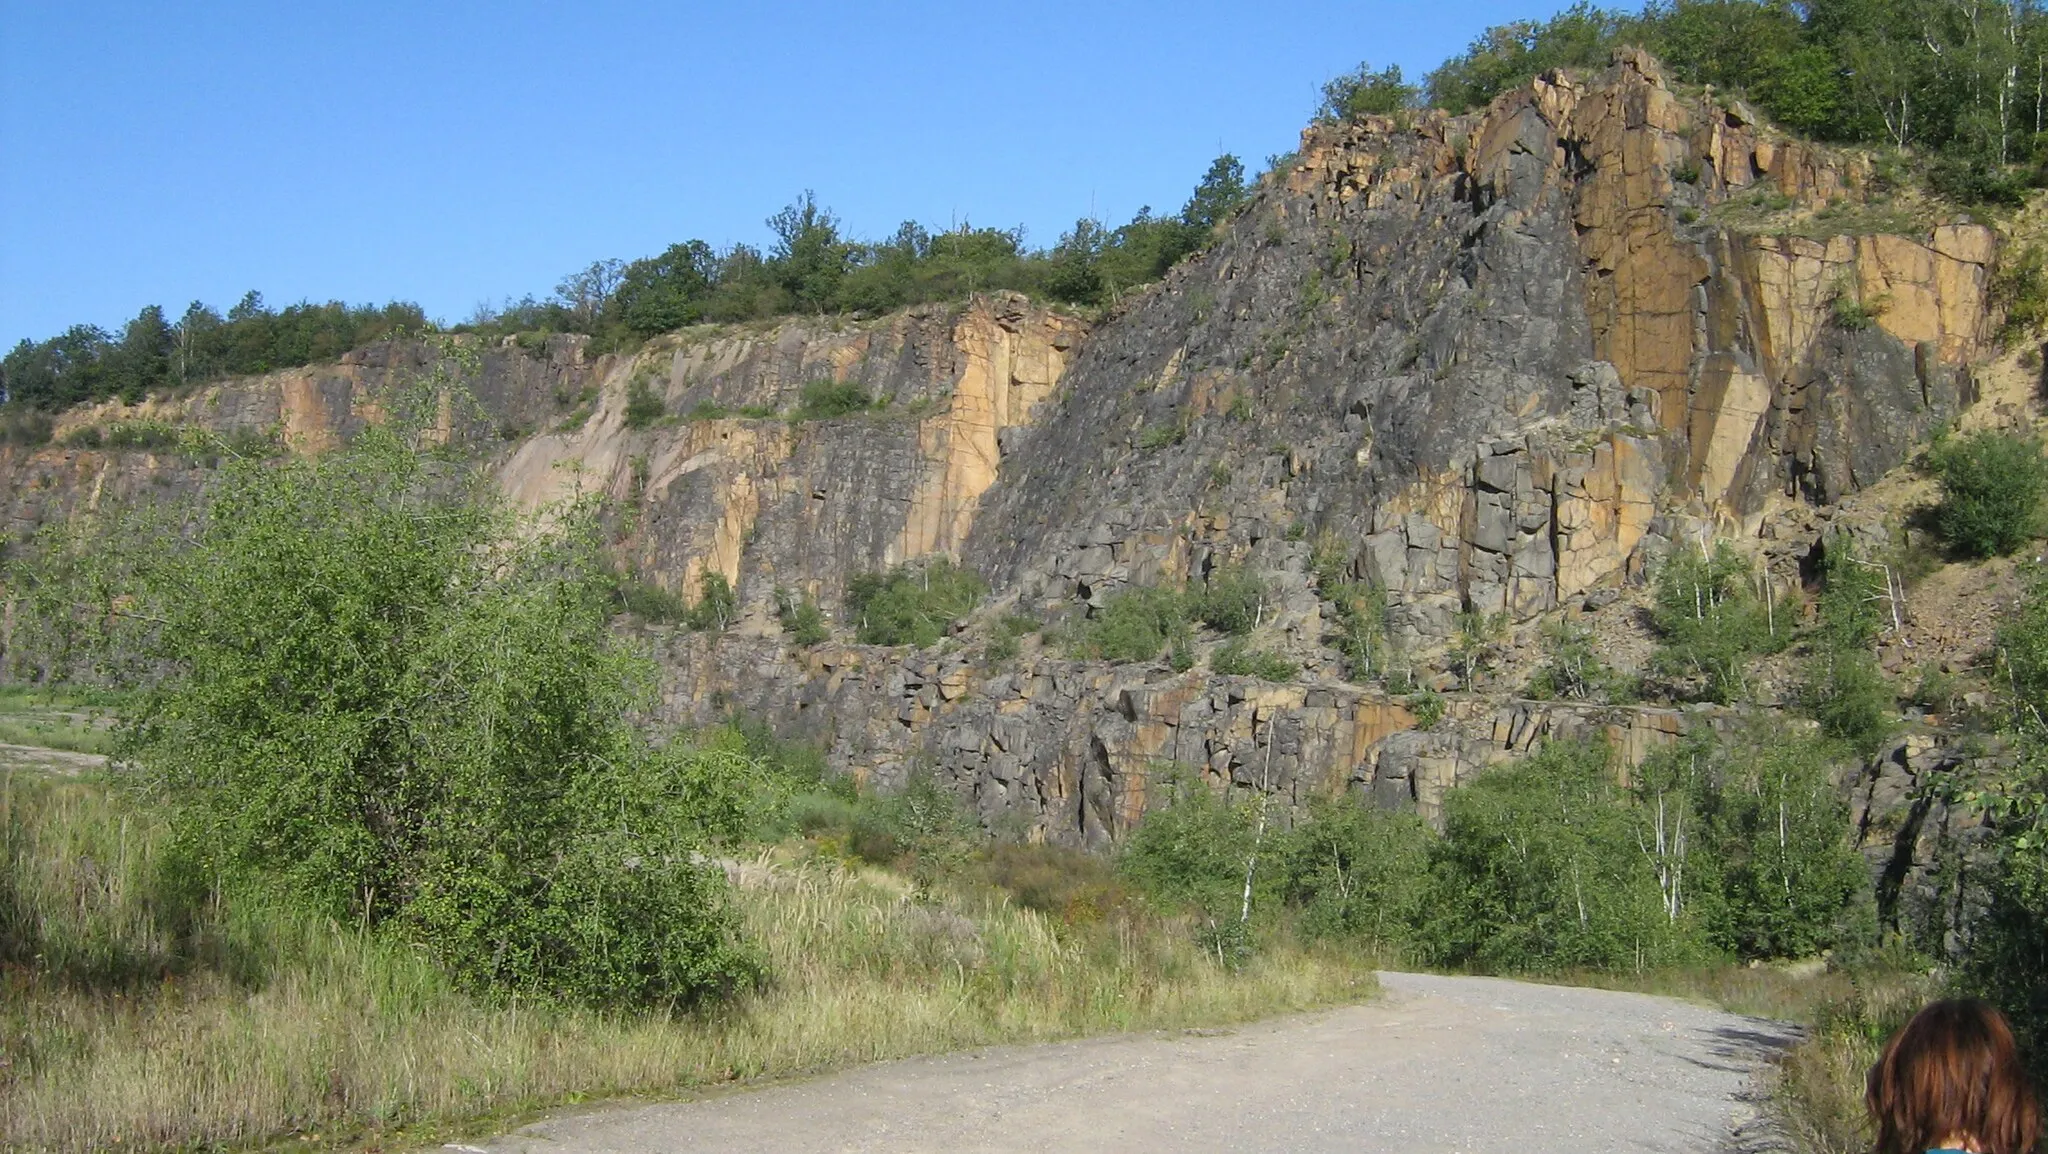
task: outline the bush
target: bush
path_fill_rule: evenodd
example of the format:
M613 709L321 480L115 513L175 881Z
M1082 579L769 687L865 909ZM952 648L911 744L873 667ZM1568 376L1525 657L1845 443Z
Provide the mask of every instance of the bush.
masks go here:
M1156 903L1170 909L1188 909L1204 921L1210 943L1225 950L1248 945L1248 939L1234 929L1244 922L1244 884L1258 841L1256 803L1231 800L1200 782L1176 771L1157 781L1167 804L1147 811L1120 851L1117 870ZM1254 881L1272 889L1274 872L1269 870L1263 879L1254 874Z
M904 870L921 891L929 892L941 882L960 875L976 845L984 839L980 826L954 793L938 782L928 770L913 771L900 791L875 798L862 808L855 820L851 848L864 859Z
M1436 837L1419 816L1381 811L1353 797L1342 801L1315 802L1306 821L1282 838L1276 852L1284 899L1301 911L1303 929L1310 937L1356 942L1398 958L1408 954L1416 944L1415 931L1424 918L1430 891L1429 857Z
M690 607L679 595L658 585L633 578L621 576L614 581L613 607L615 612L630 614L652 624L672 624L686 622L690 617Z
M1385 674L1388 660L1388 648L1385 630L1386 597L1382 589L1359 582L1332 581L1320 586L1335 611L1336 632L1325 640L1344 656L1348 675L1355 681Z
M699 580L699 596L688 612L686 622L692 630L722 632L738 618L737 597L729 581L720 573L707 569L701 572Z
M649 665L616 644L607 622L617 584L605 573L595 511L584 507L545 525L516 523L481 484L464 488L432 474L392 430L368 428L348 448L312 459L230 462L206 505L170 515L185 537L147 519L52 529L9 580L32 603L39 630L102 670L148 672L120 750L150 802L172 815L180 841L205 874L285 903L302 914L416 941L467 988L582 1001L663 1005L692 1004L753 980L760 969L724 899L724 877L694 854L733 832L725 816L761 794L751 760L683 749L649 751L627 721L654 681Z
M865 389L854 383L829 380L814 380L803 385L798 407L791 417L796 420L825 420L851 415L876 407L876 402Z
M1542 634L1543 661L1529 683L1528 694L1534 698L1582 701L1611 699L1622 695L1622 679L1602 661L1593 647L1593 631L1588 627L1564 621L1545 624Z
M787 589L778 588L775 593L777 618L782 628L797 646L807 648L829 640L830 633L821 610L809 593L799 598Z
M1123 662L1155 660L1169 643L1184 645L1189 632L1187 598L1177 590L1151 586L1133 586L1114 593L1097 616L1077 628L1068 648L1072 657Z
M1431 916L1425 932L1437 962L1500 971L1554 972L1572 968L1635 970L1691 962L1704 951L1696 926L1668 912L1653 863L1640 847L1604 744L1551 742L1529 758L1491 771L1445 796L1445 832L1435 854Z
M858 639L864 644L932 646L945 636L953 622L970 614L988 589L980 574L960 567L946 557L935 557L924 562L902 565L885 575L859 574L851 579L846 596L847 612L856 625Z
M1273 651L1249 648L1243 641L1234 639L1218 648L1212 656L1210 663L1213 673L1226 676L1252 676L1269 682L1283 682L1293 679L1299 672L1299 664Z
M1798 700L1803 710L1820 724L1823 734L1842 741L1862 755L1875 755L1890 736L1896 724L1895 695L1872 654L1857 650L1822 647L1804 662Z
M2037 440L1987 431L1939 441L1930 453L1930 462L1941 484L1941 498L1933 513L1938 530L1955 551L1965 556L1986 557L2011 553L2040 531L2042 494L2048 489L2048 462L2044 462Z
M2016 255L2007 250L1992 281L1992 296L2004 312L1999 336L2009 345L2039 332L2048 321L2048 254L2039 245L2028 245Z
M636 376L629 385L624 415L624 423L628 429L638 430L648 427L666 415L666 407L662 397L655 392L647 378Z
M1657 570L1651 620L1663 640L1652 664L1663 676L1691 681L1700 696L1725 704L1748 695L1748 667L1756 657L1782 649L1791 640L1790 626L1778 627L1773 606L1755 593L1753 572L1748 561L1723 541L1711 553L1678 547Z
M1196 620L1220 632L1236 635L1248 634L1262 622L1267 595L1265 583L1241 567L1227 566L1212 572L1199 591L1190 591L1187 598L1189 612Z

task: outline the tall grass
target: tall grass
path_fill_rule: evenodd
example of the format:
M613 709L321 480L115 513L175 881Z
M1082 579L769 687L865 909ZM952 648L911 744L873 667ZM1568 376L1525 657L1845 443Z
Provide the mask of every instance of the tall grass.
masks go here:
M291 917L248 901L224 900L186 875L161 827L93 783L0 778L0 960L6 963L0 1010L0 1147L71 1150L251 1143L293 1134L365 1138L594 1097L649 1093L987 1043L1236 1020L1359 998L1373 988L1368 964L1282 944L1235 972L1218 967L1196 948L1186 926L1140 914L1072 920L1039 914L986 889L918 896L901 876L822 860L761 860L729 867L750 936L767 950L773 979L764 990L702 1016L619 1015L532 1004L482 1002L457 993L418 951L390 936Z

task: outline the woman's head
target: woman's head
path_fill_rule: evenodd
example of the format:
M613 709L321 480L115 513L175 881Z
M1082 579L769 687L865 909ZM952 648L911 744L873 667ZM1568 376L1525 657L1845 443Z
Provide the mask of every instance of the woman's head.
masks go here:
M2041 1115L2020 1060L2011 1030L1996 1009L1977 999L1952 999L1929 1004L1891 1038L1868 1078L1866 1101L1878 1129L1878 1154L1919 1154L1946 1142L1966 1141L1983 1154L2030 1154L2041 1134Z

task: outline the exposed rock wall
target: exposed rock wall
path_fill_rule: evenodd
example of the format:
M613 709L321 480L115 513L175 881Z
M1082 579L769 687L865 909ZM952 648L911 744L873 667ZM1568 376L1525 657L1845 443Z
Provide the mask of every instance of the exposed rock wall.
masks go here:
M1466 608L1526 619L1630 574L1674 535L1754 532L1775 503L1832 500L1873 480L1970 398L1969 363L1984 351L1994 235L1982 225L1953 224L1924 235L1756 235L1743 223L1757 196L1848 213L1865 199L1871 180L1864 162L1780 139L1740 109L1672 93L1648 58L1628 55L1598 77L1545 76L1468 117L1377 118L1308 130L1296 161L1201 256L1185 264L1093 340L1071 371L1072 398L1007 466L968 545L968 556L1036 597L1090 596L1132 580L1196 572L1292 529L1329 530L1355 552L1357 571L1393 592L1397 624L1412 645L1444 638L1451 614Z

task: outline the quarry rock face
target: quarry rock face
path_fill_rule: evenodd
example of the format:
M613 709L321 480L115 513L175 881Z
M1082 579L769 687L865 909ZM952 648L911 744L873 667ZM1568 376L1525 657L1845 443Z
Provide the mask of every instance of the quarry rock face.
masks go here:
M1160 775L1179 772L1300 804L1349 791L1434 815L1446 789L1547 736L1603 732L1633 761L1708 717L1698 711L1455 697L1427 730L1404 700L1345 680L1310 573L1314 553L1334 551L1348 576L1384 590L1390 642L1418 661L1443 648L1461 614L1503 615L1511 624L1603 604L1676 542L1752 537L1783 509L1830 504L1872 483L1973 398L1972 364L1988 354L1996 234L1967 221L1910 233L1872 206L1878 180L1866 160L1783 138L1738 104L1674 92L1651 59L1631 53L1596 75L1549 74L1460 118L1433 112L1316 126L1206 248L1096 321L1000 293L868 320L815 318L670 333L627 355L592 356L583 337L522 338L479 349L465 398L439 400L437 435L486 453L509 500L536 512L586 493L611 499L620 568L693 599L703 573L722 574L740 593L742 620L721 636L656 631L666 720L706 722L740 710L827 744L834 767L886 787L922 765L956 785L990 825L1075 844L1108 844L1138 821ZM1241 563L1271 586L1261 637L1303 667L1294 683L1055 658L1032 641L1017 658L987 658L970 627L932 651L789 643L772 613L777 590L812 595L841 626L849 578L934 554L952 556L990 579L990 612L1075 617L1130 586L1187 581ZM220 384L182 397L68 413L58 431L137 417L275 436L297 451L321 452L386 414L395 387L436 360L429 346L393 343L322 366ZM10 534L112 500L203 487L207 463L164 454L0 447ZM801 420L806 385L853 384L881 404L851 415ZM1861 787L1887 798L1919 752ZM666 415L632 428L628 402L652 395Z

